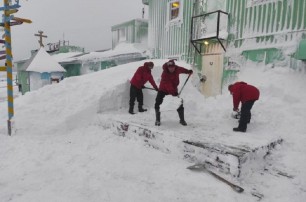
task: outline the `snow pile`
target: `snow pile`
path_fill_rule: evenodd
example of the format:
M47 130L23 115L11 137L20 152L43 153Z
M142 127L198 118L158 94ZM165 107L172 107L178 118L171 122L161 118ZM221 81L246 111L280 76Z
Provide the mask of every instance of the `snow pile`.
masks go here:
M230 201L257 201L248 190L255 188L265 195L261 201L303 201L306 196L305 148L306 138L305 113L306 85L305 74L300 74L289 69L278 67L273 69L250 64L239 73L238 78L259 88L261 92L260 100L255 103L247 133L233 133L232 128L237 126L237 120L231 119L232 99L227 91L216 97L204 98L189 81L185 87L181 96L184 100L185 116L188 126L179 126L177 113L172 105L178 101L170 96L166 97L162 106L162 125L158 128L154 126L154 103L156 92L144 89L145 97L145 106L150 111L130 116L127 112L129 80L137 69L144 61L119 66L87 75L65 79L58 84L50 85L16 98L15 103L15 116L16 132L12 137L6 136L7 102L0 102L0 120L2 124L0 130L0 201L74 201L78 202L93 201L149 201ZM160 151L144 145L142 140L116 136L101 124L100 116L125 119L143 124L163 133L164 138L185 138L184 134L194 133L194 138L202 139L217 136L225 138L219 142L225 144L229 141L242 144L252 138L254 146L267 138L280 137L285 141L266 160L270 164L267 171L250 170L240 182L246 190L243 194L234 193L227 185L204 173L197 173L184 169L190 165L175 149L169 153ZM152 73L158 84L162 65L166 60L154 60L155 66ZM276 169L294 176L292 179L275 175ZM180 89L187 76L182 75ZM178 62L178 65L190 68L187 64Z

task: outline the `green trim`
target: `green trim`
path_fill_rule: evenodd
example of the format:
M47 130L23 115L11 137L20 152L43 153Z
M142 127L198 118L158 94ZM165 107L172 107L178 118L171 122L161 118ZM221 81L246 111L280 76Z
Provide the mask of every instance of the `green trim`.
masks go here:
M79 76L81 73L81 64L69 64L65 65L62 65L66 71L64 74L65 79L66 77Z
M297 51L295 55L295 58L299 60L306 60L306 39L304 39L300 41Z
M247 60L250 60L254 62L263 62L266 64L270 64L275 62L276 61L281 61L285 58L284 57L281 50L274 48L271 48L267 49L263 49L251 50L243 51L242 54Z

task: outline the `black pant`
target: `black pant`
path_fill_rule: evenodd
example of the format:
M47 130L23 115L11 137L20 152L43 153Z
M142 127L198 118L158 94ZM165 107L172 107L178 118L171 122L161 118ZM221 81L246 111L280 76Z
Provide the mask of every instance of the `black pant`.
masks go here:
M239 128L245 130L246 130L248 122L249 123L251 119L251 110L254 104L254 102L257 100L250 100L252 101L248 101L242 104L241 109L241 115L239 123Z
M162 103L165 96L169 94L166 93L161 91L158 91L155 102L155 110L158 111L160 110L160 106Z
M130 87L130 99L129 103L130 109L133 109L136 98L137 100L139 109L140 108L142 108L143 104L143 94L142 89L139 89L132 85Z

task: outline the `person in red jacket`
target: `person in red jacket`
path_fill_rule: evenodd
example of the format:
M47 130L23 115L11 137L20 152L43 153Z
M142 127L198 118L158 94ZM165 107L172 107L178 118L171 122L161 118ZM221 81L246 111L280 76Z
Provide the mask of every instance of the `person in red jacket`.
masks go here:
M228 89L232 95L233 99L233 111L239 112L239 105L241 101L241 109L240 113L241 113L239 122L239 126L237 128L233 128L233 131L244 132L246 132L248 122L249 123L250 123L251 117L251 110L253 106L255 101L259 99L260 92L257 88L244 82L237 82L228 86Z
M155 104L156 120L155 125L160 126L160 105L162 104L163 100L166 95L178 96L178 88L177 88L179 84L179 74L191 74L194 72L191 70L189 70L182 67L177 66L174 61L175 60L170 60L163 65L163 70L159 87L159 90L157 95ZM179 115L180 121L181 124L185 126L187 125L186 121L184 119L184 108L182 104L177 110Z
M134 111L134 107L135 101L137 98L139 112L144 112L148 110L143 108L143 94L142 89L147 81L149 81L156 91L158 91L158 88L153 78L151 73L151 69L153 69L155 63L151 62L145 62L144 65L139 67L132 78L130 82L131 83L130 90L129 110L130 115L131 114L135 114Z

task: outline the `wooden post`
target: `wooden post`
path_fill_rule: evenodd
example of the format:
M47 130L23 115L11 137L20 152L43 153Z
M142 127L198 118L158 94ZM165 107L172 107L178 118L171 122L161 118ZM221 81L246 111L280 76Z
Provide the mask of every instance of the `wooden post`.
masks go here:
M11 41L11 26L16 25L22 24L23 22L27 23L31 23L31 20L17 17L11 16L11 14L18 12L18 8L20 7L19 2L19 0L15 0L15 4L12 4L12 0L3 0L3 7L0 7L0 11L4 11L3 19L3 23L0 23L0 26L3 26L5 34L4 35L4 40L0 38L0 43L4 43L5 45L5 55L0 56L0 60L2 59L6 59L5 66L0 66L0 71L6 71L7 73L7 86L8 108L8 119L7 123L8 129L8 134L11 135L13 126L12 125L12 119L14 115L14 107L13 86L13 72L12 74L13 62L12 50ZM16 21L11 21L11 20L15 20ZM1 54L3 53L2 51Z
M11 121L14 115L14 108L13 89L13 85L12 66L12 58L11 39L10 19L10 12L8 9L4 10L4 22L5 40L6 60L5 67L6 65L7 77L7 87L8 107L8 122L7 120L8 126L8 134L11 135L12 128ZM9 0L4 0L4 7L9 8Z

